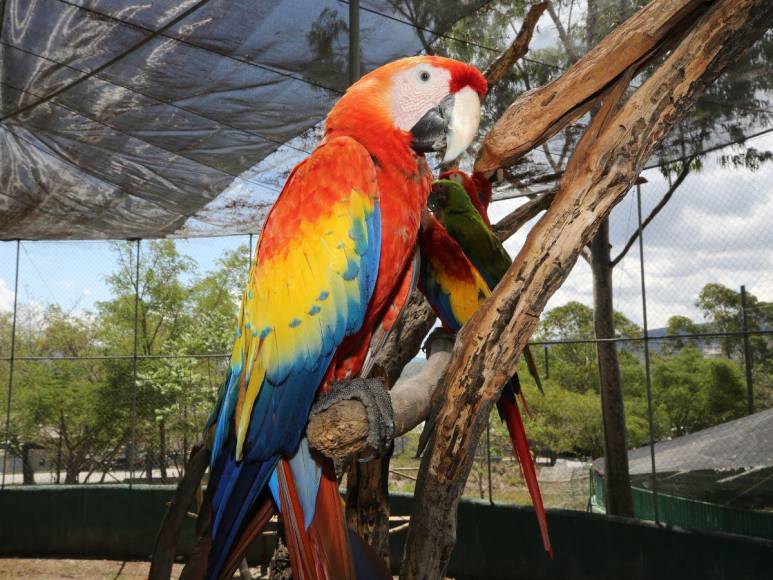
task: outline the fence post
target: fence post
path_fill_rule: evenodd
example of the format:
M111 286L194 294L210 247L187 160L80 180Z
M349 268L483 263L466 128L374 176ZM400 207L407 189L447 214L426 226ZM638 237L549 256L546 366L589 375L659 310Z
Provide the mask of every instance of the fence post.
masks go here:
M544 345L544 377L546 380L549 379L549 350L547 345Z
M131 412L131 435L130 446L128 456L129 460L130 478L130 489L133 485L134 475L134 469L137 454L136 443L137 413L137 379L138 345L139 295L140 273L140 239L136 239L135 266L135 285L134 318L133 340L132 375Z
M752 367L753 361L750 346L747 312L747 295L745 285L740 286L743 336L744 348L745 370L747 389L747 399L748 415L754 414L753 385Z
M655 522L659 524L659 512L656 468L652 389L647 310L646 288L645 279L641 197L641 184L636 184L639 236L638 236L640 260L640 270L642 301L642 315L644 340L645 371L648 417L649 440L652 476L653 507Z
M9 451L10 433L10 418L12 398L14 371L16 330L18 299L19 266L20 254L20 240L16 240L15 274L14 287L14 294L11 335L11 349L9 363L9 373L6 412L5 447L3 451L3 458L2 481L0 484L0 489L4 489L5 485L7 460Z
M492 506L494 504L493 499L492 487L491 460L490 437L490 414L487 421L486 432L486 444L487 452L486 456L487 462L488 490L488 496L489 502Z
M361 74L360 57L360 4L359 0L349 0L349 7L349 85L353 84L359 79Z

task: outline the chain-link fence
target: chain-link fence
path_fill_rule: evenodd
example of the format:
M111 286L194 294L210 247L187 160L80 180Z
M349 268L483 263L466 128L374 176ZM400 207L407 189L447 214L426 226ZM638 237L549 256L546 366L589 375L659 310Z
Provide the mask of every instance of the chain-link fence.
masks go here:
M256 239L248 236L191 239L87 242L5 242L0 245L0 400L3 410L2 485L174 482L199 436L224 372L241 291ZM670 505L681 499L736 510L769 510L773 503L773 416L764 412L773 406L773 347L772 202L773 165L734 167L730 148L707 158L674 188L677 175L665 176L658 167L644 172L647 182L629 192L610 217L617 352L624 396L631 476L638 516L670 522L693 504ZM604 509L604 444L593 311L593 281L587 260L580 259L566 283L550 302L531 344L545 393L541 396L525 368L519 373L529 407L526 423L546 506L576 509ZM465 494L494 502L530 503L504 427L494 412L479 448ZM419 466L415 456L418 432L397 439L390 483L393 490L412 491ZM493 222L519 204L519 200L498 201L492 209ZM526 235L520 232L505 244L515 254ZM771 144L767 136L751 144L763 148ZM661 442L655 447L654 470L649 440ZM643 237L635 236L643 222Z

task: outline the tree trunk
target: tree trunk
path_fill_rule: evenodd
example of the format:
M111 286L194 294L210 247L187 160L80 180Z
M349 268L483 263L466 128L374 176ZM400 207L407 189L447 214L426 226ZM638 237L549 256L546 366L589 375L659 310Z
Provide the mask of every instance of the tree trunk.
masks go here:
M25 443L21 445L21 456L23 476L23 485L35 485L34 471L31 460L30 453L33 448L38 447L30 443Z
M162 418L159 422L159 451L158 456L161 481L166 484L167 478L167 443L165 425L165 419Z
M601 342L596 343L598 366L599 384L604 432L606 505L608 514L630 517L634 517L627 451L627 440L621 375L615 342ZM594 324L596 338L602 339L615 337L612 285L612 271L610 263L609 223L606 219L601 225L591 244L591 265L593 276L594 304Z
M65 479L65 485L74 485L78 483L78 479L80 463L72 454L66 458L65 463L65 468L66 472Z
M346 516L349 527L356 531L365 542L372 547L377 554L389 564L389 519L388 488L389 468L393 447L391 446L382 456L368 462L362 463L354 459L351 464L347 473Z

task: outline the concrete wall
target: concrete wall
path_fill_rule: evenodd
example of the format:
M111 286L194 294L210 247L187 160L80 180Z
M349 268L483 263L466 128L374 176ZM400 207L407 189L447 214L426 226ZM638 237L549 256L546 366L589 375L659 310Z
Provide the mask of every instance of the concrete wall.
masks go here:
M551 562L541 548L535 517L531 509L512 506L492 506L482 502L463 502L459 509L458 541L448 573L459 579L615 579L667 579L737 580L773 577L773 542L737 536L661 529L646 523L565 510L549 510L548 519L556 556ZM87 486L39 486L30 488L14 487L0 492L0 555L20 555L123 558L146 558L152 549L157 528L173 489L163 486ZM412 500L410 496L398 495L392 499L394 514L409 514ZM401 555L405 531L391 536L395 569ZM183 554L191 547L192 519L185 529ZM266 542L253 553L253 558L262 559L270 552L270 542Z

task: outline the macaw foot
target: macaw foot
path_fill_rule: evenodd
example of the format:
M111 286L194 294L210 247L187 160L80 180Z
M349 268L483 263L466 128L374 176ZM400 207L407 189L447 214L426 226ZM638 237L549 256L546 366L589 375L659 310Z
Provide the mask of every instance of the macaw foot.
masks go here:
M318 400L311 409L311 415L321 413L340 401L356 399L361 402L365 408L368 420L368 434L366 440L367 444L374 451L371 456L358 459L362 461L369 461L384 451L391 443L394 433L394 414L389 393L386 389L382 380L378 378L356 378L333 383L329 391Z

